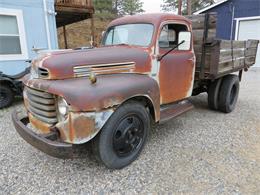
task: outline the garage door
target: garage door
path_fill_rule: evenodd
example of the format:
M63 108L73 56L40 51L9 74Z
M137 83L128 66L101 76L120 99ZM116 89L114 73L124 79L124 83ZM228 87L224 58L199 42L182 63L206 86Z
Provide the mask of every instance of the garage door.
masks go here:
M252 20L241 20L239 21L238 32L238 40L256 39L260 40L260 19L256 19ZM256 65L255 63L254 67L260 67L260 47L259 45L257 54Z

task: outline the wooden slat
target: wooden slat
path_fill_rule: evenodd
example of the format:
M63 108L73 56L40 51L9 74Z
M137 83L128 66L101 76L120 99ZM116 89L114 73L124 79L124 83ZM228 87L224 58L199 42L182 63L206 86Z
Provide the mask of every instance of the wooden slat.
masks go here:
M223 60L231 58L231 60L233 55L234 58L243 57L245 53L245 49L243 48L234 48L232 52L232 49L224 49L220 50L220 61L224 61Z
M257 52L257 48L249 48L245 51L246 57L252 56L255 56Z
M208 70L209 68L209 67L211 60L211 54L210 53L206 53L205 58L205 69ZM196 66L199 67L200 67L201 63L201 59L202 53L197 53L196 56Z
M244 67L245 65L245 59L243 58L239 59L235 59L234 61L234 65L235 69L237 67Z
M202 44L204 34L204 30L194 30L193 33L194 40L194 44L198 44L196 45ZM208 37L207 42L212 42L215 38L216 40L216 29L209 29L208 32Z
M252 57L246 57L245 59L245 63L247 66L251 66L251 65L255 64L256 58L255 56L250 56Z
M195 53L201 53L202 51L202 45L200 44L201 45L197 44L194 44L194 49Z
M226 61L228 62L219 63L219 72L222 72L227 71L232 69L233 65L233 61Z
M196 15L184 16L191 20L192 24L192 26L193 30L202 29L204 29L205 15L206 14L199 14L201 15ZM209 21L208 28L211 29L215 29L216 27L217 20L217 16L216 13L210 13L209 17Z
M241 48L245 48L246 46L246 42L244 41L232 41L233 47L234 48L236 49Z
M220 47L220 49L231 49L231 41L227 40L221 40Z
M249 48L257 48L258 44L259 44L259 40L248 40L246 44L246 47Z

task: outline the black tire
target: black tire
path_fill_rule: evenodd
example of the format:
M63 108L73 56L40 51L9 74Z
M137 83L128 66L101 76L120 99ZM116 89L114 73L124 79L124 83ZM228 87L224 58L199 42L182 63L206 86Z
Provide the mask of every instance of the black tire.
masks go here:
M7 85L0 84L0 109L10 106L13 102L14 98L14 93L11 88Z
M214 110L218 110L219 98L219 91L222 81L222 79L218 79L214 81L215 82L210 83L208 91L208 105L210 109Z
M141 104L135 101L131 101L120 106L114 113L104 126L101 131L93 141L92 149L98 160L105 164L105 166L111 169L120 169L128 165L134 161L138 157L144 146L147 139L150 128L150 116L145 107Z
M235 108L237 102L239 91L239 85L240 85L238 76L236 75L228 75L224 77L221 86L219 96L219 111L226 113L228 113L232 112Z

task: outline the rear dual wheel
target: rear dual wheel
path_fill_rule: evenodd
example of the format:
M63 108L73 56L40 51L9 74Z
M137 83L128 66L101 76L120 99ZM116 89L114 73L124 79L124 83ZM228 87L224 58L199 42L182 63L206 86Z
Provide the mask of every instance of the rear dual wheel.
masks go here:
M208 104L210 108L214 110L218 110L225 113L229 113L233 111L235 108L237 102L239 91L239 79L237 75L228 75L221 79L216 80L210 84L208 94Z

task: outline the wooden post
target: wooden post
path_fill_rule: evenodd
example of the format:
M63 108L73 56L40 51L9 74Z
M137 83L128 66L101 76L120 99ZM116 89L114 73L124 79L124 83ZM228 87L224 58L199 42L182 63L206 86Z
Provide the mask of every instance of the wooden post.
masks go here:
M64 24L63 29L64 41L65 49L68 49L67 37L66 32L66 27Z
M178 15L182 15L182 0L178 0Z
M91 38L92 43L92 47L93 45L95 48L96 45L95 40L95 36L94 23L94 18L92 13L91 18L91 34L92 40Z
M89 6L93 8L93 11L91 15L91 44L93 45L90 45L95 47L96 45L95 40L95 36L94 21L94 8L92 0L88 0L90 1L87 0L88 4L89 4Z
M187 0L187 15L192 15L191 4L191 0Z

